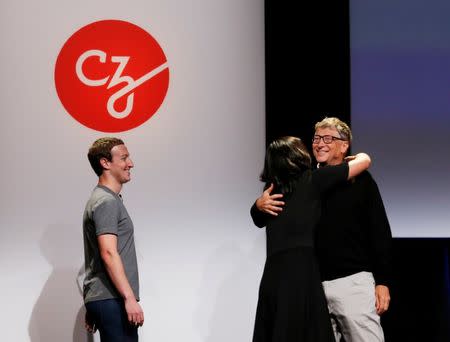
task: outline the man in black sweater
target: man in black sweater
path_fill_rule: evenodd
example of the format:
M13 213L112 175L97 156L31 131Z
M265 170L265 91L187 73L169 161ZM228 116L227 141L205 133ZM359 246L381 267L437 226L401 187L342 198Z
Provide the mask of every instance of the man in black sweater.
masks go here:
M326 193L322 200L322 216L316 231L316 244L324 290L327 298L330 315L337 342L343 337L346 342L367 341L385 341L380 323L380 315L388 309L390 298L389 287L391 276L391 231L382 200L376 183L367 171L353 179L334 188ZM319 168L343 163L352 139L351 132L347 124L336 118L326 118L316 124L312 147ZM257 209L275 216L283 209L282 195L272 194L267 189L256 202Z

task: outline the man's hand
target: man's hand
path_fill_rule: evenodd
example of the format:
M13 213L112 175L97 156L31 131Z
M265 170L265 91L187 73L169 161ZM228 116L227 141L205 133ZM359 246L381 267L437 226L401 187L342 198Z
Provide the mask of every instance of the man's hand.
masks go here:
M390 299L390 294L389 289L387 286L381 285L377 285L375 288L376 306L376 310L378 315L380 315L387 311L389 307Z
M128 298L130 299L125 299L125 309L127 313L128 320L130 324L138 326L142 326L144 322L144 314L142 309L138 302L137 302L135 298Z
M94 322L93 322L92 318L87 311L85 314L85 326L86 330L90 333L94 333L97 331L97 327L96 327Z
M275 185L271 184L256 201L256 206L259 210L263 212L274 216L278 216L278 212L280 212L283 210L282 207L285 203L282 201L277 200L283 197L283 194L278 194L270 195L273 190L274 186Z

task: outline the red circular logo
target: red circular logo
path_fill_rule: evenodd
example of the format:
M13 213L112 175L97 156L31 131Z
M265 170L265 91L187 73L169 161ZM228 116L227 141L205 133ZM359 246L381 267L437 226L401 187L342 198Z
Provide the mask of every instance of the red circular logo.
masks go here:
M118 132L132 129L146 122L158 109L162 103L167 92L169 81L169 71L165 55L158 43L152 36L141 28L128 22L116 20L105 20L92 23L75 32L66 42L59 53L55 67L55 83L58 96L64 107L72 117L82 124L92 129L104 132Z

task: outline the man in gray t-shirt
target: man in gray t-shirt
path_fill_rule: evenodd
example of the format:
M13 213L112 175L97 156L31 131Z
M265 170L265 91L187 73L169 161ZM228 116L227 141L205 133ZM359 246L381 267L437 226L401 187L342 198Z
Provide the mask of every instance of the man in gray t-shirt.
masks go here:
M102 342L113 342L138 341L137 327L142 325L144 320L143 310L139 304L139 281L134 238L134 230L132 221L123 203L120 193L123 184L130 180L130 170L134 166L127 149L122 140L115 138L102 138L95 141L89 150L88 158L92 167L99 178L98 184L94 189L86 205L83 218L83 228L85 263L86 276L84 282L84 300L86 308L86 328L93 333L98 328Z

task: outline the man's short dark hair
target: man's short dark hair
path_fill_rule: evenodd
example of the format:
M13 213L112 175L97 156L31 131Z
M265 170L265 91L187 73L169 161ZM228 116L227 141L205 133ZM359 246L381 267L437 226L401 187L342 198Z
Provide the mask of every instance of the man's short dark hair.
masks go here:
M101 176L103 172L103 168L101 164L100 165L100 161L103 157L109 161L112 161L112 157L111 152L112 148L118 145L124 145L124 143L121 139L113 137L104 137L96 140L89 149L88 153L88 157L90 164L97 176Z

